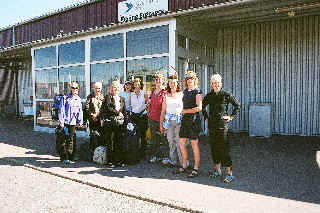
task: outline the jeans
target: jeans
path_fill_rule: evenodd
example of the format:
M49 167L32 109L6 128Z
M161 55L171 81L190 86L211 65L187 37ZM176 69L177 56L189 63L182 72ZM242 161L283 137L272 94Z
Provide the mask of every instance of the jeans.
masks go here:
M167 137L169 145L169 156L171 161L176 165L181 165L182 167L182 156L180 146L180 140L179 133L181 124L176 122L176 120L170 120L170 127L167 131Z

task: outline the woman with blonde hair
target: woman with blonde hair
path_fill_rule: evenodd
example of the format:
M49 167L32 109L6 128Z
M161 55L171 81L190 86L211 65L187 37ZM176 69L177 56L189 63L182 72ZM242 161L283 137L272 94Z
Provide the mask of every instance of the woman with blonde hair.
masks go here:
M101 111L102 116L106 121L104 132L105 139L108 147L108 163L113 167L118 166L122 166L125 161L124 152L124 133L126 129L127 117L126 109L125 105L125 101L123 97L119 96L120 90L120 83L117 79L111 82L110 93L105 96L102 104Z
M167 132L167 137L169 145L169 156L170 160L169 163L174 166L182 166L182 157L179 140L179 135L181 123L182 114L183 106L182 98L183 96L181 84L178 79L177 75L173 75L168 78L167 94L164 99L162 104L162 108L160 120L160 129L161 133Z
M190 139L194 156L194 167L192 171L187 177L193 178L199 176L200 158L199 137L201 131L200 120L200 114L198 113L202 111L202 91L198 88L198 84L199 80L195 72L193 71L187 71L184 80L185 88L183 92L183 109L182 113L183 113L180 130L179 137L180 135L180 149L181 147L183 165L176 173L185 173L186 171L188 159L188 152L186 147L186 143L188 139Z

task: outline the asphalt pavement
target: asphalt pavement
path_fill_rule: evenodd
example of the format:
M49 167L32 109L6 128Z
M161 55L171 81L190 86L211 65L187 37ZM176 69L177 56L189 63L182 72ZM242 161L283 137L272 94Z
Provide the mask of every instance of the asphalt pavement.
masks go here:
M151 164L146 161L142 161L136 165L119 168L110 168L89 162L79 161L71 165L62 164L55 152L55 138L54 134L33 131L32 123L3 118L0 122L0 160L30 169L36 170L42 173L62 178L102 190L107 192L111 192L174 209L191 212L303 212L320 212L320 170L316 157L320 150L320 137L283 136L275 135L269 138L250 137L245 133L234 133L230 134L231 153L235 178L234 182L227 184L218 179L210 179L207 174L207 170L212 169L212 164L207 137L201 137L200 146L202 157L200 173L200 177L192 179L188 178L184 175L176 175L172 173L173 169L159 164ZM79 144L89 142L84 138L78 138ZM193 157L190 149L190 157Z

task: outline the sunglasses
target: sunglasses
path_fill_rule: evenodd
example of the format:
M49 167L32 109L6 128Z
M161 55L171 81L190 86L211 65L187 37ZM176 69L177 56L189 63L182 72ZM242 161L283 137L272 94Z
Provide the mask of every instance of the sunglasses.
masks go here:
M192 77L186 77L186 80L193 79L195 78Z
M72 87L72 89L78 90L80 88L76 87Z

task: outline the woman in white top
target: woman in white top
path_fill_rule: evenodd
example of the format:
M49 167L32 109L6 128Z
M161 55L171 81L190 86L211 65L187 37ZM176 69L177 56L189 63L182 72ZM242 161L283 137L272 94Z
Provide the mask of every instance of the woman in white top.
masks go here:
M137 124L139 131L141 135L141 143L140 157L143 158L145 157L146 147L147 143L145 137L146 139L146 131L148 126L148 122L147 109L146 109L148 102L148 97L145 93L143 89L143 83L140 78L136 78L134 81L134 92L131 93L130 100L131 107L132 113L132 119L135 124Z
M182 100L183 96L181 84L178 80L178 77L175 75L168 77L168 84L167 89L168 93L165 97L162 104L162 108L160 120L160 130L163 134L167 129L167 137L169 144L170 153L169 154L171 164L177 166L182 166L182 157L179 140L179 134L182 115L183 108L183 104Z

